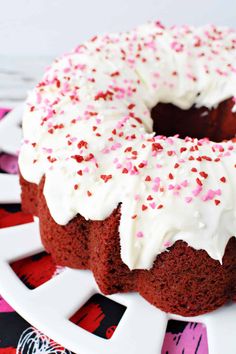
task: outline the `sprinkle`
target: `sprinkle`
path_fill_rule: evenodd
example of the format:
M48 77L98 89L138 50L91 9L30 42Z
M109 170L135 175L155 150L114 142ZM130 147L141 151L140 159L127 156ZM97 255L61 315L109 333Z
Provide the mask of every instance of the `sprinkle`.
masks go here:
M143 232L139 231L136 233L136 236L139 238L145 237L144 236Z
M224 176L220 178L220 180L222 183L226 183L226 176L225 178Z
M188 181L187 180L183 180L185 181L181 182L181 184L183 187L187 187L188 185Z
M132 103L128 105L128 109L131 110L135 107L135 104Z
M164 247L168 248L172 246L172 242L168 241L165 241L163 245Z
M197 188L192 191L192 193L195 197L199 195L200 194L202 190L202 186L198 185Z
M100 99L102 99L106 101L107 100L112 100L112 95L113 97L114 93L108 90L106 92L102 92L102 91L97 94L94 98L95 102L96 101Z
M155 209L156 208L156 204L157 203L153 202L149 204L152 209Z
M118 71L114 71L116 72L111 73L111 77L119 76L120 74L120 72Z
M199 186L202 186L203 185L200 179L198 178L197 177L196 181Z
M84 161L84 157L80 155L74 155L70 157L74 159L75 159L77 163L80 163Z
M107 183L112 177L111 173L110 175L100 175L100 178L104 180L105 183Z
M77 145L79 149L80 148L85 147L87 150L88 144L86 141L81 140Z
M219 200L215 199L214 201L216 206L220 204L222 202Z
M142 211L145 211L148 207L146 205L142 205Z
M205 179L208 177L208 174L203 171L202 171L198 174L201 174L199 175Z

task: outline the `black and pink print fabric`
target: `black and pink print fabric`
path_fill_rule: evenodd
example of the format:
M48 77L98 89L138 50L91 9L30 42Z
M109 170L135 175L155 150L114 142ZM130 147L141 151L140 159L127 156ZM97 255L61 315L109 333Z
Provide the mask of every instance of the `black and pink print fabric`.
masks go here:
M31 354L35 353L54 354L73 354L73 353L57 344L37 329L33 327L28 323L0 296L0 354ZM107 340L111 338L114 332L119 326L119 321L125 313L126 308L122 305L111 300L100 294L94 294L70 319L73 323L94 334ZM176 321L170 320L168 324L161 354L208 354L207 335L205 327L201 324ZM55 265L50 255L45 252L40 252L42 253L14 262L11 266L13 270L25 285L30 289L34 289L47 281L63 272L63 268ZM0 205L0 228L5 228L34 221L32 216L21 211L20 205ZM17 173L18 169L17 164L17 157L0 152L0 173ZM6 116L9 110L5 109L0 109L0 118Z

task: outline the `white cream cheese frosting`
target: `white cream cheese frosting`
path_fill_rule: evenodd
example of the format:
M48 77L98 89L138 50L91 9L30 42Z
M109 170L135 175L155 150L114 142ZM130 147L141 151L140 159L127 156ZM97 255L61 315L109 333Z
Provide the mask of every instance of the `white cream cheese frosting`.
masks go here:
M119 228L122 260L131 269L149 269L158 254L164 251L177 240L183 240L196 249L205 249L212 258L221 261L229 238L236 234L236 144L232 141L217 143L205 139L199 140L190 138L164 137L152 131L151 109L159 103L172 103L185 110L193 105L211 108L228 98L235 99L236 87L236 33L230 29L211 26L196 28L186 26L166 28L158 22L145 25L129 32L95 37L54 62L47 70L42 80L28 96L23 121L23 132L24 138L19 157L20 172L27 181L38 184L45 174L44 193L51 215L58 224L65 225L78 213L88 220L105 220L120 203L121 213Z

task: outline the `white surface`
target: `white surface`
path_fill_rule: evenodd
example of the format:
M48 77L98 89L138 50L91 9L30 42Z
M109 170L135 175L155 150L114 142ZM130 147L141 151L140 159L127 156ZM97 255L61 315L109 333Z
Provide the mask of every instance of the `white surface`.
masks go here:
M159 19L164 23L169 24L181 24L185 23L198 25L207 23L224 24L235 27L236 0L194 0L147 0L143 1L131 0L115 0L117 1L105 0L96 1L90 0L42 0L38 1L30 0L0 0L1 8L0 31L1 44L0 51L0 55L38 55L59 54L70 49L80 42L99 32L114 31L132 28L132 27L150 20Z
M123 316L116 331L110 340L100 338L71 323L68 318L88 300L92 294L99 292L91 272L67 269L57 276L34 290L29 290L19 279L8 264L13 261L39 252L43 250L40 239L37 219L34 223L0 229L0 293L18 313L34 326L54 340L73 352L81 354L118 354L122 353L137 354L157 354L161 352L166 326L169 319L187 320L195 322L200 322L206 324L209 348L209 354L236 354L235 332L236 324L236 304L229 305L209 314L191 318L184 318L180 316L166 314L153 307L136 293L118 294L108 297L128 307ZM5 187L11 197L9 185L6 179ZM0 195L0 204L2 199Z

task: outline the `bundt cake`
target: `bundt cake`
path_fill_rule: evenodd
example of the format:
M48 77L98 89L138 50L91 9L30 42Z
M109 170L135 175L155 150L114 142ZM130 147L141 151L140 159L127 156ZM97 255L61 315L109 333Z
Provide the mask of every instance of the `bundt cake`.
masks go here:
M23 132L24 138L19 157L23 209L39 217L41 238L45 248L59 265L92 270L99 287L104 294L132 291L137 291L152 304L165 311L186 316L197 315L214 310L225 303L236 299L236 144L234 139L236 131L236 32L227 28L210 25L198 28L187 26L164 27L160 22L154 22L125 33L96 36L54 62L47 70L42 80L30 94L27 100L23 120Z

